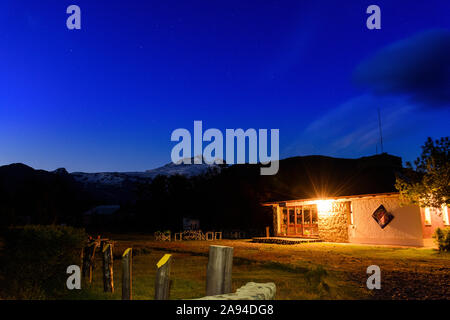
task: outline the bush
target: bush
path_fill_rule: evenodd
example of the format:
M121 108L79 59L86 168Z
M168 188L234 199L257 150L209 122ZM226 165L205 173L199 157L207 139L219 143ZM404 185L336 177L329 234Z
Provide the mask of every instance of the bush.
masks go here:
M450 251L450 228L440 229L442 228L437 228L433 236L434 239L437 245L438 245L439 251Z
M4 238L5 242L2 260L2 266L5 275L3 288L8 298L21 299L47 299L58 298L66 289L66 281L68 276L65 271L69 265L80 265L81 250L87 238L85 230L64 226L44 225L33 225L21 227L11 227L5 233Z

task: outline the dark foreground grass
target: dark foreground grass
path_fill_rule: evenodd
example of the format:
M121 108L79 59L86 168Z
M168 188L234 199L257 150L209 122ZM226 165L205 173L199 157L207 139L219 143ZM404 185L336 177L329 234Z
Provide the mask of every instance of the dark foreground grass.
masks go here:
M206 269L209 245L233 246L234 250L233 267L233 291L250 281L259 282L274 282L277 287L276 299L449 299L450 270L449 266L450 254L441 253L434 249L325 243L313 243L289 246L253 243L246 240L155 242L151 236L139 234L124 235L112 234L107 236L116 241L115 253L120 259L120 254L128 247L133 247L134 252L139 253L135 258L134 299L153 299L155 264L165 253L172 253L174 257L173 272L172 299L191 299L203 296L205 291ZM101 273L98 273L97 282L86 290L71 296L75 298L99 298L103 299L120 298L120 264L115 264L117 294L112 295L102 293ZM371 265L379 265L382 271L382 290L371 291L366 288L367 273L366 268ZM320 269L326 270L325 275Z
M276 299L347 299L368 298L367 293L343 281L339 274L335 272L328 272L320 266L313 268L300 268L272 262L258 262L245 259L235 259L233 265L233 291L248 282L274 282L277 287ZM201 255L194 255L186 253L173 253L171 299L193 299L205 296L206 272L208 257ZM157 250L137 250L139 254L133 257L133 300L148 300L154 299L154 286L157 262L163 256L164 252ZM67 293L66 299L121 299L121 262L119 258L114 261L114 273L115 293L104 293L101 269L101 260L97 257L94 273L94 279L92 284L84 283L82 290L74 290Z
M449 299L450 270L449 266L450 254L439 253L437 250L424 248L398 248L394 247L323 243L314 243L290 246L252 243L244 240L160 242L155 241L149 236L131 234L133 235L107 235L116 241L114 249L114 271L115 293L104 293L101 270L102 262L97 254L93 284L84 283L81 290L66 291L63 299L121 299L121 255L127 247L133 247L133 299L153 299L156 268L157 261L166 253L173 253L171 299L194 299L204 296L209 245L225 245L234 247L233 270L233 291L248 282L275 282L277 289L276 299L294 300L299 299ZM369 291L365 285L367 278L366 267L374 264L380 266L382 273L382 290ZM1 297L8 299L14 298L5 293Z

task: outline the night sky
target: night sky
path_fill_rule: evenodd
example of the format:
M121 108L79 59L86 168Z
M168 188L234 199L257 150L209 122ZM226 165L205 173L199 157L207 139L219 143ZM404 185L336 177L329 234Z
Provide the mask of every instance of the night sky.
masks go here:
M193 120L202 120L204 129L249 128L280 129L280 157L316 154L351 158L375 154L379 137L377 111L379 106L383 125L384 151L410 161L417 157L427 137L437 138L449 135L450 113L450 1L266 1L216 1L70 0L43 0L39 1L3 0L0 6L0 165L21 162L36 168L51 170L64 166L69 171L134 171L150 169L170 162L170 152L175 143L170 141L171 132L179 127L193 131ZM382 30L368 30L366 9L371 3L381 6ZM66 9L71 3L81 7L81 30L68 30Z

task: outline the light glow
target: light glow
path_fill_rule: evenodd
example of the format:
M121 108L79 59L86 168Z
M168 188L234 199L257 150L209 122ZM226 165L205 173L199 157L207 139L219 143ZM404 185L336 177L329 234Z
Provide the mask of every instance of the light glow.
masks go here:
M316 203L318 211L318 213L323 215L326 214L331 214L332 210L332 205L333 201L331 200L317 200Z
M427 225L431 225L431 209L428 207L425 208L424 216L425 224Z
M443 206L442 204L442 213L444 225L448 226L450 224L449 219L448 207L445 203Z

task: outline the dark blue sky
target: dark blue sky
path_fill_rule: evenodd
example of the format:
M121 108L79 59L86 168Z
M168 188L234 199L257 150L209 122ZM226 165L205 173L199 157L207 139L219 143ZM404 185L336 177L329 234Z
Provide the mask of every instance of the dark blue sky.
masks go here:
M343 157L356 157L375 154L378 138L377 107L381 108L385 151L412 161L420 152L420 147L429 135L435 138L448 135L450 119L450 36L449 1L235 1L177 1L45 0L39 1L3 0L0 10L0 165L17 162L48 170L65 167L70 171L129 171L150 169L170 161L170 151L175 143L170 141L171 132L178 127L193 130L193 120L202 120L204 128L257 128L280 128L280 157L319 154ZM366 7L374 3L381 7L382 30L366 29ZM78 4L82 13L82 30L68 30L66 8L71 4Z

